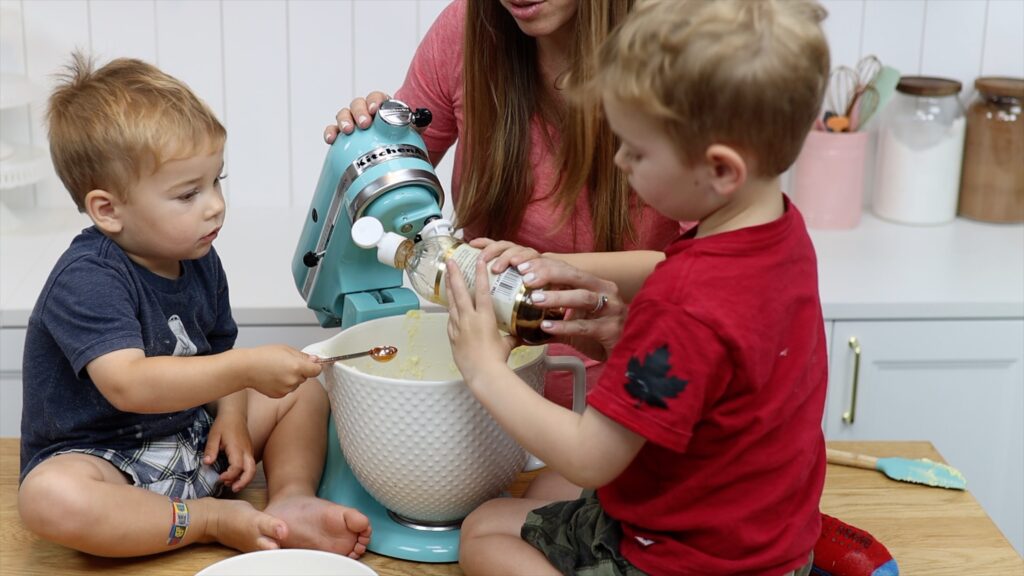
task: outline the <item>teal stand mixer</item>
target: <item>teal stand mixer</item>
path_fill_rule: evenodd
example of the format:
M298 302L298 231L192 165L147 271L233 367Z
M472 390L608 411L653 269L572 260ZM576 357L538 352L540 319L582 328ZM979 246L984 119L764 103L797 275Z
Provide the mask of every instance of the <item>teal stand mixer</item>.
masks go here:
M359 217L372 216L382 223L385 229L413 239L429 221L440 218L445 195L416 128L426 127L432 117L427 109L413 110L399 100L384 101L370 128L339 136L328 152L292 263L292 272L298 290L323 327L346 327L377 318L401 314L419 307L419 297L403 285L403 271L378 263L375 250L362 249L351 240L351 226ZM417 525L391 514L359 484L341 450L333 422L329 422L326 464L318 493L320 497L360 510L370 518L373 534L368 548L375 553L420 562L455 562L458 558L459 525Z

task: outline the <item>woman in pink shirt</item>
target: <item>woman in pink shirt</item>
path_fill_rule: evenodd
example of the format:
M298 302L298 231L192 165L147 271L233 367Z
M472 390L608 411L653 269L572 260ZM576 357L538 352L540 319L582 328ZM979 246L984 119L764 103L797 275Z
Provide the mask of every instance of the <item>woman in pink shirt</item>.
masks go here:
M455 144L455 164L451 188L457 222L467 239L486 238L506 240L569 263L615 282L624 299L635 293L654 265L664 257L660 251L680 234L680 224L643 205L613 163L617 142L603 118L600 105L565 102L559 89L568 74L588 77L595 67L596 48L631 9L635 0L580 1L569 0L454 0L438 17L418 47L404 83L394 96L415 108L429 108L434 118L422 135L435 166ZM326 128L325 140L331 144L339 133L367 127L386 94L378 91L357 99L337 113L337 124ZM571 381L557 373L549 378L545 396L563 405L571 404ZM596 382L601 365L586 358L589 383ZM579 354L566 345L551 345L551 354ZM503 268L508 262L507 255L494 264Z

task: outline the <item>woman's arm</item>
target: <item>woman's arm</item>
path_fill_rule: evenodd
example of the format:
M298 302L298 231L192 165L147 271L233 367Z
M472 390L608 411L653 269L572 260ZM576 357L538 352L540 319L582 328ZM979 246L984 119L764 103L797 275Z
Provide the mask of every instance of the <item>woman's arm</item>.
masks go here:
M626 303L632 300L656 265L665 259L664 252L645 250L616 252L559 254L547 253L544 256L564 262L600 278L614 282L619 287L619 295Z

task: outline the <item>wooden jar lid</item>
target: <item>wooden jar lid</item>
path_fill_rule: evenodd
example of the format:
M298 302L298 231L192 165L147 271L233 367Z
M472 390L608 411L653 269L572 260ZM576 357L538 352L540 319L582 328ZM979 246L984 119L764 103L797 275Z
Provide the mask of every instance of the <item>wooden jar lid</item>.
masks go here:
M1004 77L980 77L975 80L975 88L980 92L992 96L1019 98L1024 98L1024 79L1020 78Z
M962 85L959 81L943 78L916 76L901 77L897 86L897 91L908 94L920 96L944 96L955 95L960 92Z

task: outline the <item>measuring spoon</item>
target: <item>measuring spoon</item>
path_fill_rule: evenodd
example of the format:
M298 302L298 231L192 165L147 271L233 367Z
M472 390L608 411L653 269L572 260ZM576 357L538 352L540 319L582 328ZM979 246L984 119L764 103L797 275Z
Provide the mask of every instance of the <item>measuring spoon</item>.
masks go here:
M328 357L317 358L316 362L322 364L328 364L340 361L352 359L365 356L369 356L373 359L379 362L387 362L393 359L398 352L398 348L388 345L383 346L377 346L365 351Z

